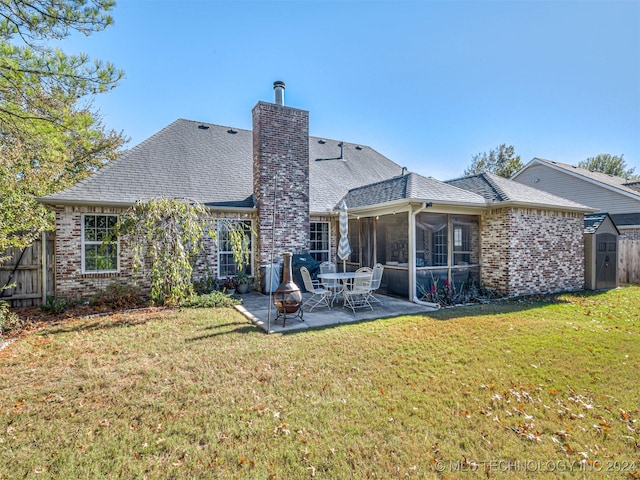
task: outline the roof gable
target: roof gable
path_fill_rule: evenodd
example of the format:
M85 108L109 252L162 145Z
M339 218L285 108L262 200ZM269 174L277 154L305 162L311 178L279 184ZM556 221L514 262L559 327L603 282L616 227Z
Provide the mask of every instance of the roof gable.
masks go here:
M349 209L370 206L379 205L396 201L407 200L423 201L444 204L462 204L480 206L485 206L485 201L481 196L445 183L430 177L425 177L415 173L409 173L405 175L400 175L383 181L356 188L350 189L344 199Z
M615 231L619 234L619 232L615 224L608 213L596 213L592 214L586 214L584 217L584 234L592 234L596 233L601 226L606 223Z
M524 206L529 206L564 209L588 212L596 210L587 206L528 186L487 172L480 174L447 181L447 183L482 195L490 203L512 203Z

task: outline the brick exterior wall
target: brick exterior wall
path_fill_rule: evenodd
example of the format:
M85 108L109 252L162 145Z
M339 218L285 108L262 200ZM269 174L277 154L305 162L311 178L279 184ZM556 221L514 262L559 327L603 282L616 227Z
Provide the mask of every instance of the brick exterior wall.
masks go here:
M269 263L273 244L273 259L280 259L283 252L308 253L309 246L309 112L281 105L260 102L253 108L253 162L254 194L256 198L258 211L257 234L257 263L262 264ZM275 208L275 228L273 226Z
M583 214L575 213L515 208L503 208L485 212L482 223L481 269L482 285L509 296L513 296L581 290L584 286Z
M116 282L133 284L132 263L132 256L125 242L121 240L119 244L120 253L119 260L119 272L113 273L82 273L82 214L122 214L122 209L102 207L56 207L55 274L56 295L74 297L87 298L104 289L111 283ZM148 285L140 283L141 288L148 288Z
M56 275L55 279L57 296L79 297L87 299L106 288L110 283L123 283L131 285L136 284L146 293L149 288L149 283L143 279L135 279L132 271L133 257L127 243L121 238L119 242L119 271L115 273L82 273L82 214L121 214L123 209L100 207L57 207L55 211L56 215L56 239L55 243ZM204 240L204 250L199 256L194 267L194 276L196 280L202 278L208 273L217 277L218 269L217 247L211 237L206 236ZM252 220L254 229L258 219L252 215L228 214L219 213L215 215L219 219L242 220ZM253 269L254 275L258 275L258 267L254 250L253 261ZM218 231L215 219L210 225L213 230Z

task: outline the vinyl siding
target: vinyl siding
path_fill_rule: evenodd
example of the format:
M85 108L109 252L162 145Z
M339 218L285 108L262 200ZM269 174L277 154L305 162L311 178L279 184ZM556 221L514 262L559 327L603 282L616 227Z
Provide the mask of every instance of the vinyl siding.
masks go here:
M520 173L515 180L521 183L598 209L603 212L607 212L611 214L624 213L634 213L640 211L640 197L638 200L571 175L542 165L533 165ZM534 182L535 178L539 180Z

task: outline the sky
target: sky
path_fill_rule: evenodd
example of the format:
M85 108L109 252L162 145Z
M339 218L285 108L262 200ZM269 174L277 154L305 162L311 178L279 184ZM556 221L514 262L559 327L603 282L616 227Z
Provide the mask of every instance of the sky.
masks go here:
M273 81L285 81L285 105L310 111L310 135L369 146L410 171L443 180L461 177L475 155L496 148L501 144L513 145L524 164L537 157L573 164L600 153L623 154L627 165L640 173L640 1L385 1L313 1L119 0L112 13L114 24L106 30L87 37L74 35L61 45L69 53L85 52L93 58L112 62L126 74L116 89L93 100L107 128L125 132L131 148L180 118L251 130L251 111L258 101L274 102Z

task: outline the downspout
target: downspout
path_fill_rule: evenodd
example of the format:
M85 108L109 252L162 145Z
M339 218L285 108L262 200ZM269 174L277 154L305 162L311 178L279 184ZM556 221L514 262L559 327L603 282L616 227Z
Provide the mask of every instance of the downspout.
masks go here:
M437 310L441 308L440 304L436 303L426 302L419 299L416 294L417 287L416 276L416 216L431 206L431 203L426 203L425 201L419 209L412 211L409 217L409 250L410 254L409 259L409 297L413 303L426 306Z

